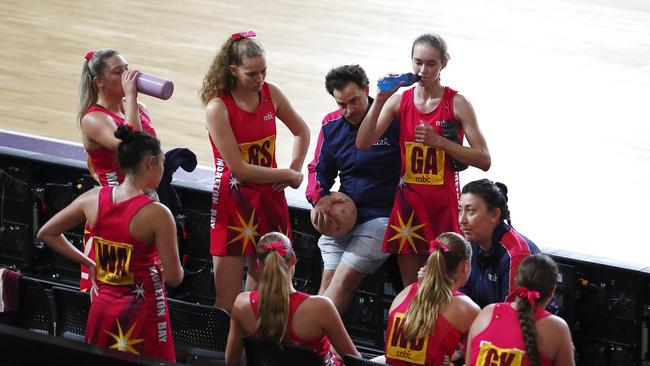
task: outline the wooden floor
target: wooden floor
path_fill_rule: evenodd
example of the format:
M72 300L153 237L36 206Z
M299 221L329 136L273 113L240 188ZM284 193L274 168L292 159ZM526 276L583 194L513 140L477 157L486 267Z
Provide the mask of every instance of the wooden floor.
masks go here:
M134 67L174 80L175 95L166 102L143 96L165 148L190 146L203 165L213 165L204 122L204 112L196 94L216 50L231 32L255 29L268 54L269 80L278 83L312 129L312 153L322 116L337 107L323 88L324 75L332 66L356 62L365 67L374 85L376 78L389 71L410 71L410 43L420 33L432 31L442 34L448 42L451 61L442 76L444 82L464 93L472 101L491 150L493 165L488 174L471 169L461 175L462 184L482 176L502 181L509 185L513 222L519 230L544 247L564 248L626 261L650 265L645 214L650 205L650 3L646 0L533 0L524 2L508 0L409 1L262 1L154 0L97 2L62 0L0 0L0 128L80 142L80 134L76 122L77 84L85 52L106 46L120 50ZM278 141L280 166L288 164L291 139L285 128Z

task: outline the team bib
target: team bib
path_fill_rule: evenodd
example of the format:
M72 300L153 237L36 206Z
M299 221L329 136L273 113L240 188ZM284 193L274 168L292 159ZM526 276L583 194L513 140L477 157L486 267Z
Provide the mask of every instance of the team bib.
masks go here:
M405 183L416 184L439 185L444 184L444 174L445 154L443 150L428 146L421 143L411 142L405 142Z
M113 285L129 285L134 284L133 274L129 270L132 251L132 246L128 244L115 242L103 239L98 237L94 237L93 242L95 249L96 269L97 279L102 282Z
M522 364L523 356L526 352L515 348L500 348L486 341L481 341L480 346L480 350L477 359L476 365L495 366L521 366Z
M240 153L244 161L250 164L267 167L272 167L275 148L275 135L257 141L239 144Z
M395 313L395 314L386 349L386 356L390 358L412 363L424 365L426 360L426 353L428 341L428 337L421 339L415 339L407 340L403 328L404 313Z

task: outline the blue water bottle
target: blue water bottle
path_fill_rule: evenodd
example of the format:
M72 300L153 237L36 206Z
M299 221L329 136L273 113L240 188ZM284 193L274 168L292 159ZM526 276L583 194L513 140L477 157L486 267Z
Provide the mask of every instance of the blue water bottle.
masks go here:
M392 89L396 87L401 80L404 83L400 86L409 86L420 80L421 77L415 74L411 73L405 73L398 75L392 76L388 76L378 80L377 85L381 92L385 92Z

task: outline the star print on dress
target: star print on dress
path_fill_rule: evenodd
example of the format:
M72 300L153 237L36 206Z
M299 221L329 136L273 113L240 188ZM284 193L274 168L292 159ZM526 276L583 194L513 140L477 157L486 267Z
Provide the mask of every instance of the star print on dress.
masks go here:
M142 283L137 284L139 283L134 284L133 289L131 293L135 296L135 300L141 299L144 300L145 296L144 284L141 282Z
M242 255L244 254L249 242L254 246L256 242L255 236L261 236L257 231L259 225L259 221L255 224L255 208L250 217L248 222L245 221L237 211L237 215L240 221L241 226L228 226L228 229L230 229L240 233L233 239L226 244L233 243L243 239L242 251Z
M399 180L398 187L401 190L406 187L407 184L405 180L406 175L402 175Z
M391 228L395 230L398 233L391 238L387 241L391 241L396 239L400 239L400 244L398 252L402 252L404 245L408 242L414 253L419 253L418 252L415 246L414 239L419 239L425 241L423 237L416 232L416 231L427 224L423 224L412 226L413 221L414 211L412 211L407 223L405 224L398 210L397 214L400 226L390 225Z
M243 185L237 178L231 175L229 179L229 191L231 191L234 189L237 191L239 191L239 186Z
M123 334L119 319L116 318L117 325L118 331L118 335L115 334L106 330L104 331L109 334L117 342L109 348L116 349L120 351L132 353L138 355L140 354L133 346L144 341L144 339L130 339L132 333L137 323L134 323L127 332L126 334Z

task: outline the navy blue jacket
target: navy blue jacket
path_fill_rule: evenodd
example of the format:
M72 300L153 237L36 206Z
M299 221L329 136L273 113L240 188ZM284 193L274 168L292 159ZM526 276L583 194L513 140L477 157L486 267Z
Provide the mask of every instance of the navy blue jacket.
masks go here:
M482 251L477 243L471 243L472 250L471 273L467 283L461 290L482 308L491 303L504 302L507 296L514 287L514 280L518 266L528 255L540 253L539 248L530 240L517 232L503 221L495 229L492 236L492 246L488 252Z
M308 200L313 205L323 196L329 194L337 176L340 180L340 191L348 195L355 202L358 214L357 219L358 224L380 217L388 217L392 208L395 193L399 178L401 163L399 140L400 121L394 120L379 140L368 150L357 150L355 143L358 130L358 126L347 121L339 109L325 116L318 139L314 159L308 166L309 173L306 194Z

